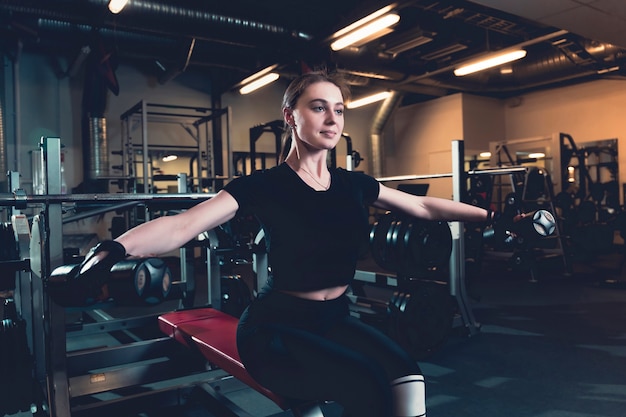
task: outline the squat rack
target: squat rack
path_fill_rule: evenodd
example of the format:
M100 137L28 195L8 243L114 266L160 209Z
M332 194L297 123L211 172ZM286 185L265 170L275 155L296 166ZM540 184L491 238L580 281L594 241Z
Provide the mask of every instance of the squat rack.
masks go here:
M230 121L231 117L231 108L208 108L196 106L187 106L152 103L142 100L120 115L123 138L122 148L123 168L123 177L130 180L142 179L144 187L144 192L148 193L154 186L149 164L149 153L151 149L157 149L165 151L182 151L195 154L191 159L188 179L193 186L188 188L200 193L204 185L212 184L211 188L215 188L215 181L231 178L233 174L231 135ZM196 145L190 146L160 144L150 143L148 133L150 123L180 127L186 136L190 136ZM225 128L227 158L226 176L223 176L222 135ZM140 129L141 139L140 144L133 140L133 130ZM126 186L124 192L137 192L136 183L132 187ZM140 162L142 169L142 178L137 177L136 169ZM135 156L138 152L143 156L138 163ZM211 123L213 129L208 129ZM226 126L222 127L223 120ZM205 171L207 176L202 176ZM207 184L203 183L204 178Z

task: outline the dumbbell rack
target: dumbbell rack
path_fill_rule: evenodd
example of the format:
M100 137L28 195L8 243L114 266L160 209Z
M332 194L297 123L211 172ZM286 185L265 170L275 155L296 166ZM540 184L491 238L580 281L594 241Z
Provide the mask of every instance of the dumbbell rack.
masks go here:
M458 315L454 317L453 326L465 328L469 335L477 334L480 329L480 323L475 319L468 296L465 281L465 275L464 223L460 222L449 222L452 239L452 248L448 270L448 288L450 296L457 302ZM455 140L451 142L452 164L452 173L418 175L409 175L378 178L380 182L396 181L425 180L437 178L452 178L453 201L462 201L464 194L464 186L467 175L482 175L486 174L495 175L508 174L512 172L522 172L526 168L518 167L511 167L505 170L499 169L477 170L464 173L464 141ZM358 281L372 284L385 285L392 287L399 287L398 276L392 273L382 275L375 272L358 270L354 278Z

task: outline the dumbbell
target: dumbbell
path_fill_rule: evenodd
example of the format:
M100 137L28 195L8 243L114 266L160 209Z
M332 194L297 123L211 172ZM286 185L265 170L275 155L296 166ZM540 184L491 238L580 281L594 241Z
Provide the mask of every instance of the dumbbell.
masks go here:
M118 262L111 267L109 275L102 292L105 298L109 298L121 305L155 305L166 299L169 294L172 284L172 275L170 269L162 259L153 257L140 259L126 259ZM80 264L73 265L63 265L55 268L48 279L46 287L49 294L54 301L63 306L87 306L101 300L95 300L72 292L80 291L80 286L72 285L69 278L75 276Z
M511 219L503 218L499 219L494 225L487 228L483 231L483 239L494 239L499 243L518 243L531 242L535 240L553 235L556 230L556 221L554 215L550 212L543 209L531 212L522 214Z

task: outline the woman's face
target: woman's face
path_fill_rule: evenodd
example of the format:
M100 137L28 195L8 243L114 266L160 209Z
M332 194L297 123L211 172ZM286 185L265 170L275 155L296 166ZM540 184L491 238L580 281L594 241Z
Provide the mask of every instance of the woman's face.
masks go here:
M335 84L328 82L317 82L307 87L296 103L295 108L283 110L286 121L289 125L295 126L294 131L296 137L314 149L333 149L337 144L344 129L344 105L341 90Z

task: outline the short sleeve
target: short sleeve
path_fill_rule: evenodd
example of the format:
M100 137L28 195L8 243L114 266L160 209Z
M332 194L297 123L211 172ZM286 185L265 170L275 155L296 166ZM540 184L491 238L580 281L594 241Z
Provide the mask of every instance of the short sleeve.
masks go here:
M374 178L370 176L363 173L357 172L352 172L353 180L357 186L361 191L364 204L369 205L375 202L378 198L379 193L380 189L380 183Z
M231 195L237 202L240 209L246 209L251 207L254 204L253 197L258 194L261 178L259 173L254 173L248 176L240 177L234 179L227 184L223 189Z

